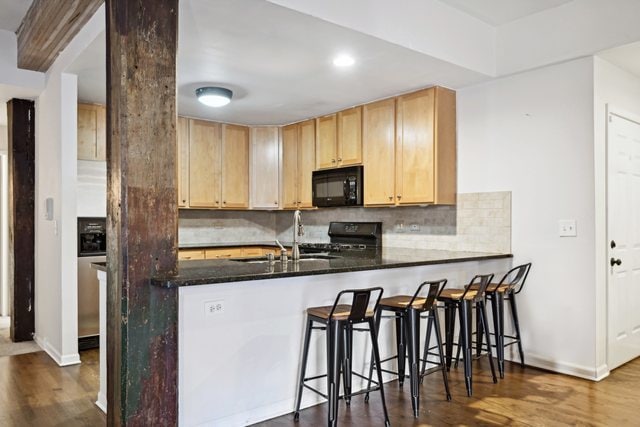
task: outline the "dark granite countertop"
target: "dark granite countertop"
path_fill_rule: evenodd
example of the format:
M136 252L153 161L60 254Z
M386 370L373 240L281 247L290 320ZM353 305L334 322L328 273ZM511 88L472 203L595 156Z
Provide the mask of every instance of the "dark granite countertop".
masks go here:
M179 249L204 249L208 248L231 247L250 247L259 246L278 247L274 240L268 241L261 241L249 242L245 241L241 242L224 242L202 243L179 243ZM293 245L289 242L281 242L285 247Z
M180 261L178 275L170 277L158 277L152 280L153 285L169 288L173 287L255 280L359 271L392 268L410 267L414 266L509 258L514 255L509 254L466 252L431 250L421 250L406 248L386 248L374 258L366 258L354 256L342 256L330 259L304 260L294 263L290 261L285 265L279 261L275 261L271 267L268 262L260 263L244 262L236 260L198 260Z

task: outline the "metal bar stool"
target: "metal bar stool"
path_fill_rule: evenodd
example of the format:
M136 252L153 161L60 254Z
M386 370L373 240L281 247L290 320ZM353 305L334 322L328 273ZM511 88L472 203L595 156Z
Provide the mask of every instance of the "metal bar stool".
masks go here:
M462 348L464 365L465 381L468 396L472 396L472 330L471 326L472 308L476 308L481 322L485 330L488 330L488 325L485 300L485 294L487 287L493 278L493 274L487 275L476 275L464 289L444 289L437 299L445 303L445 323L446 341L445 345L447 364L447 369L450 369L454 344L453 340L455 325L455 311L459 309L460 319L460 338L458 344L458 349ZM494 384L497 383L497 379L491 350L488 355ZM490 336L486 334L487 348L491 349Z
M521 366L524 367L524 354L523 350L515 295L521 292L531 267L532 263L527 263L513 268L505 274L499 283L488 285L486 292L487 297L491 303L494 328L494 334L496 341L495 347L498 361L498 369L501 378L504 378L504 349L517 343L519 352ZM515 336L509 336L505 335L504 321L504 300L509 301L515 332ZM483 328L477 328L478 334L478 343L482 342ZM509 338L511 342L505 343L505 338ZM477 350L479 354L479 346Z
M377 369L378 380L372 389L370 381L368 388L352 394L351 387L351 378L352 374L366 380L371 379L352 371L351 367L352 353L352 337L353 331L368 331L371 337L374 359L379 367L379 353L377 335L374 320L374 315L378 308L383 290L380 286L373 288L341 291L332 306L307 308L307 323L303 347L303 357L301 367L294 415L294 419L298 421L303 388L307 388L322 396L328 400L328 426L337 426L338 403L340 392L340 373L342 369L345 391L344 398L348 405L352 396L379 390L381 395L385 422L385 426L390 426L384 394L381 369ZM327 350L327 374L305 378L309 348L310 336L314 329L326 330ZM307 384L308 381L317 379L327 377L327 395ZM353 294L352 305L340 304L340 298L347 294ZM355 324L367 323L368 329L353 328ZM372 293L378 293L373 306L369 308ZM314 326L314 322L318 323L323 326Z
M398 360L398 372L382 369L383 372L397 374L399 383L402 387L405 376L405 356L408 355L409 369L409 375L411 386L411 397L414 416L418 418L419 408L419 388L422 378L426 375L438 370L442 371L444 384L447 400L451 400L444 354L442 350L442 340L439 320L436 310L436 301L447 283L446 279L436 281L424 282L417 289L413 296L399 295L381 299L379 309L376 315L376 327L378 331L383 311L389 311L395 314L387 317L394 317L396 321L396 333L397 355L381 360L381 363L396 359ZM419 370L420 354L420 314L426 312L428 321L425 348L429 348L430 331L434 329L439 350L439 363L428 361L428 363L438 365L426 371L424 367L427 362L428 352L424 355L422 372ZM374 363L371 362L369 379L371 380ZM428 286L428 291L426 295L422 295L422 289ZM365 400L369 399L367 394Z

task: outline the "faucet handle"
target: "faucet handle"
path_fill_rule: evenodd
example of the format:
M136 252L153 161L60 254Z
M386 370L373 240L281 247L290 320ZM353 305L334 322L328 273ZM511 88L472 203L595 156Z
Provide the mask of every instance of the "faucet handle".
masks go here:
M298 229L299 227L298 231L298 235L300 236L304 235L304 226L301 224L299 224Z

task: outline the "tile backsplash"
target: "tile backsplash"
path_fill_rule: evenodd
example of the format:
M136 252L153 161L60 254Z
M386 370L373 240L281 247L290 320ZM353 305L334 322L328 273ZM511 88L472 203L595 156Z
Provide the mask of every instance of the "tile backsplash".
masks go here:
M379 221L383 223L383 242L384 246L483 252L511 252L511 192L491 192L458 194L457 206L440 206L385 208L330 208L301 212L306 234L300 239L304 242L329 242L327 233L329 221ZM269 241L277 238L285 242L292 241L292 211L193 211L182 210L180 214L180 243L236 242Z

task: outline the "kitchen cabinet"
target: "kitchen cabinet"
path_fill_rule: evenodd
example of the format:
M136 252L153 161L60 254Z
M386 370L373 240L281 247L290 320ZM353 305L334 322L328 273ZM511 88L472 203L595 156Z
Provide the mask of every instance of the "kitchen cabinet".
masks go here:
M455 92L445 88L433 87L428 89L397 97L396 122L396 170L395 188L396 205L433 203L438 204L456 204L456 115Z
M241 258L243 255L243 248L239 247L232 248L225 248L205 249L205 259L214 259L235 258Z
M363 123L364 204L370 206L433 204L456 204L456 125L455 92L445 88L433 87L425 90L370 104L364 106Z
M186 118L178 117L177 122L177 163L178 207L185 208L189 206L189 120Z
M362 164L362 107L355 107L338 113L316 119L316 169L323 169Z
M279 203L280 145L280 132L278 127L256 127L251 129L251 182L250 197L251 201L250 206L256 209L279 209Z
M196 249L190 250L192 249L182 249L184 250L179 250L178 255L178 259L181 260L200 260L205 259L205 252L204 250Z
M222 159L220 167L214 164L212 168L220 168L222 173L221 180L221 192L222 208L233 209L245 209L249 207L249 127L242 126L223 124L222 152Z
M365 205L395 205L395 132L396 100L393 98L365 105L363 109L363 147L364 179L363 188Z
M222 160L221 153L221 146L222 142L221 127L220 123L189 119L189 169L188 173L189 179L189 206L199 208L217 208L221 207L220 200L221 176L220 166Z
M312 175L315 165L315 120L310 120L287 126L282 129L282 146L283 150L282 161L282 203L284 209L312 208Z
M106 161L106 107L101 105L93 104L78 104L77 109L77 158L81 160L102 161Z

